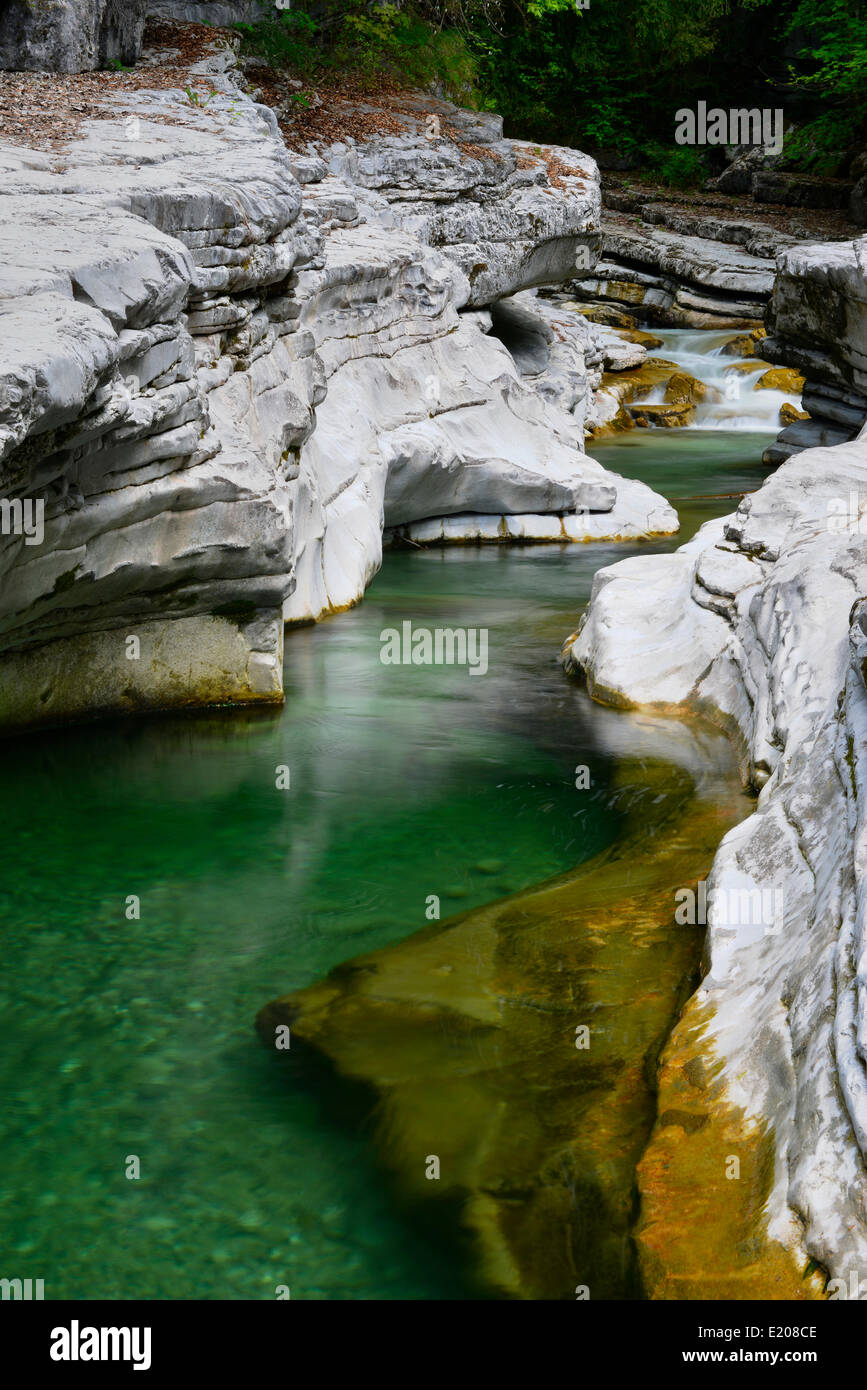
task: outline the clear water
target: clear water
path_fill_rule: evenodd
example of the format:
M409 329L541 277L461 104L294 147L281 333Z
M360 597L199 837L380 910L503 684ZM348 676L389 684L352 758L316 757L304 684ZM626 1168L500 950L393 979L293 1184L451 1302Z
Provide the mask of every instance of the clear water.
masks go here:
M590 451L604 466L623 476L636 477L671 500L678 512L681 529L674 545L684 544L706 520L734 511L742 494L758 490L771 470L761 464L762 454L779 430L710 431L690 429L637 429L594 443Z
M755 388L759 379L768 369L768 363L761 361L749 372L740 373L733 370L738 359L722 352L723 346L737 336L730 331L685 329L652 329L654 335L662 340L663 345L650 353L676 363L686 372L713 388L721 399L703 403L697 406L692 428L701 431L769 431L776 435L781 428L780 409L785 402L801 409L800 394ZM640 403L662 403L665 389L660 387L649 392Z
M253 1034L253 1018L265 1001L318 978L341 960L408 935L424 924L425 898L439 893L445 916L538 882L586 859L617 837L623 787L612 793L617 764L595 741L599 711L557 665L559 644L574 627L597 568L632 552L624 546L459 549L390 555L360 609L287 636L285 708L272 714L233 712L68 730L4 743L0 768L6 840L0 902L3 926L0 1183L2 1276L45 1279L46 1298L270 1299L285 1284L296 1298L450 1298L468 1293L459 1264L396 1211L362 1130L339 1112L346 1099L322 1082L292 1087ZM672 497L724 493L749 474L745 436L668 435L598 448L607 465L644 477ZM465 668L383 666L379 632L408 618L416 625L485 626L490 634L489 673L472 678ZM575 804L573 768L593 761L595 790ZM729 511L735 503L716 499L689 513L683 538L705 514ZM126 920L125 900L140 897L141 920ZM291 768L291 790L276 789L276 768ZM140 1180L126 1178L130 1155L140 1159Z

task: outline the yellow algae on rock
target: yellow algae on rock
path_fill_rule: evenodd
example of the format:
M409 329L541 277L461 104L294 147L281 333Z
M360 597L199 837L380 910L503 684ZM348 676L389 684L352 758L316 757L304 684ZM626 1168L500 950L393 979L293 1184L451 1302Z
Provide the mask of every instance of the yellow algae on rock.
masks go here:
M704 1035L710 1006L691 999L665 1050L659 1073L658 1114L650 1144L637 1169L642 1212L636 1233L640 1266L647 1295L654 1300L806 1300L823 1298L824 1274L813 1266L809 1276L806 1254L800 1262L766 1230L765 1207L773 1182L775 1146L770 1126L753 1121L727 1099L725 1086Z
M692 405L708 402L718 402L721 398L718 391L687 372L677 372L670 379L667 385L664 398L667 403L678 405Z
M690 404L664 404L643 404L630 407L630 413L637 426L654 426L666 428L684 427L691 423L695 415L695 406Z
M780 424L785 427L797 421L811 419L808 411L800 410L789 402L785 402L780 406L779 417Z
M771 367L761 375L757 381L754 389L759 390L770 389L800 395L804 388L805 380L803 376L793 368L787 367Z
M689 774L666 763L624 764L620 775L651 789L614 847L560 879L416 933L391 947L353 959L316 985L267 1005L257 1020L262 1039L273 1048L277 1029L288 1024L296 1041L325 1054L343 1076L366 1082L377 1098L372 1118L374 1146L404 1202L441 1212L438 1220L469 1236L472 1266L482 1289L505 1297L571 1299L586 1285L592 1299L642 1297L633 1244L635 1170L655 1120L654 1073L659 1050L694 982L701 945L700 933L675 925L673 885L694 882L707 868L720 837L749 807L726 749L724 767L698 795ZM430 1159L437 1158L437 1177L430 1178ZM703 731L715 744L723 735Z

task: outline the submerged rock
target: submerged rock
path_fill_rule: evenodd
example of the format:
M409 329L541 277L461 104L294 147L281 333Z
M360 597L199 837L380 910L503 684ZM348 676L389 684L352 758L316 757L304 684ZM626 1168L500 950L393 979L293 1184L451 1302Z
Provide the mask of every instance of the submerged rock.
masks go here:
M724 375L729 376L747 376L754 375L756 372L769 369L769 364L762 361L755 357L753 360L733 363L724 369Z
M642 785L617 846L555 882L466 914L337 967L324 981L267 1005L256 1024L269 1049L287 1024L293 1041L325 1055L342 1075L372 1087L370 1131L375 1150L406 1204L472 1238L467 1254L483 1291L515 1298L573 1299L583 1285L592 1299L642 1296L632 1245L634 1171L653 1121L652 1066L696 964L696 936L673 922L671 883L688 883L703 872L715 839L744 812L726 743L714 730L611 716L610 730L626 781Z
M636 343L643 346L650 352L664 345L662 339L650 333L641 330L621 329L619 332L620 336L628 341Z

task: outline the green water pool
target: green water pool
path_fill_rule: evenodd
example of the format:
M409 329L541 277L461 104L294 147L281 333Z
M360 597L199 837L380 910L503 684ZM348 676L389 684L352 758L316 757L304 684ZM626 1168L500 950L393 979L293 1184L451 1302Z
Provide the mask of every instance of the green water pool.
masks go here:
M597 568L635 551L601 546L460 549L390 554L359 609L286 636L286 706L276 712L227 712L86 727L4 742L0 770L7 844L0 902L3 947L0 1154L0 1239L5 1277L45 1279L45 1298L262 1299L288 1284L294 1299L432 1299L468 1296L460 1261L401 1216L373 1159L364 1127L341 1121L341 1097L322 1081L292 1087L253 1034L253 1016L268 999L308 984L345 959L404 937L424 925L429 895L439 896L443 918L542 881L589 858L617 838L628 791L596 735L596 709L557 663L559 645L576 624ZM767 437L689 433L599 446L598 458L676 498L746 488ZM390 667L380 662L381 632L407 620L415 625L487 628L489 672L480 678L459 667ZM644 549L670 549L707 517L732 510L733 500L685 503L682 537ZM593 789L576 799L574 771L592 763ZM290 789L276 787L281 767L291 769ZM141 917L128 919L125 904L135 895ZM141 1178L126 1177L134 1155Z

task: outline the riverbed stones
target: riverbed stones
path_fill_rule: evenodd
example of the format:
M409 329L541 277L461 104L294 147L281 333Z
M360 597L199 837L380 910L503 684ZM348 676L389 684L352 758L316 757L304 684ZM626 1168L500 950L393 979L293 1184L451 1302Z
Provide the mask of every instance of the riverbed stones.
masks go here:
M671 360L648 355L639 367L621 372L605 372L594 398L592 410L588 417L588 430L595 439L637 426L656 426L671 428L689 425L693 420L697 404L718 398L714 389L696 379ZM665 399L652 403L630 404L638 399L660 391Z
M761 361L757 359L733 363L724 369L724 375L738 377L754 376L757 371L765 370L769 369L769 364Z
M669 403L632 405L629 409L634 422L640 426L654 426L660 428L672 428L683 427L692 422L695 414L694 404L681 402L676 404Z
M791 368L778 367L767 370L757 379L754 385L754 390L774 390L800 396L804 388L804 378L800 373Z
M723 344L720 349L721 355L745 358L757 357L762 350L759 345L767 336L765 328L758 327L748 333L736 335Z
M714 388L685 372L677 372L669 380L666 387L664 399L666 403L676 405L695 405L720 399L719 394Z

